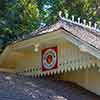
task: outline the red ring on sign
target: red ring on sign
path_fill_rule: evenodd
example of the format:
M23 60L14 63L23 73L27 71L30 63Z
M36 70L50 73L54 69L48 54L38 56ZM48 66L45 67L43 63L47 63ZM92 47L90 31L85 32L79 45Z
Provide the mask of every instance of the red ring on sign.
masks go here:
M45 70L49 70L57 67L57 47L52 47L54 48L49 48L44 50L42 57L42 66L43 72Z

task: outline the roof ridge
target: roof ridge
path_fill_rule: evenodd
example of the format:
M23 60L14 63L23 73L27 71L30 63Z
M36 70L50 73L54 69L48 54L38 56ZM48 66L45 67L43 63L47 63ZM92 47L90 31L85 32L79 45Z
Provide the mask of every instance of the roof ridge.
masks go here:
M61 20L69 22L82 27L95 31L99 33L100 33L100 29L96 27L98 26L97 23L94 23L94 26L91 21L87 22L85 18L81 23L81 18L79 17L78 16L77 21L75 20L74 15L72 15L70 20L68 17L70 16L68 15L70 14L66 13L66 17L62 17L62 11L60 11L59 14L59 16ZM82 24L82 22L83 22L83 23Z

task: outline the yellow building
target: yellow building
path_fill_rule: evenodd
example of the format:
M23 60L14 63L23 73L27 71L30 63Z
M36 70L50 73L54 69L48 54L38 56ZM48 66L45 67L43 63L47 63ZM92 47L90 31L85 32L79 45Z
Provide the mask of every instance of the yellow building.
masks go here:
M36 30L36 31L29 34L30 38L23 37L23 39L15 42L7 46L3 52L0 57L0 71L4 71L18 73L22 73L25 75L31 75L35 77L43 77L47 75L50 76L58 74L58 78L64 80L66 80L74 82L86 88L91 91L95 92L95 93L100 95L100 31L96 29L96 27L87 26L87 25L79 23L80 22L75 22L72 20L61 18L61 20L57 23L53 25Z

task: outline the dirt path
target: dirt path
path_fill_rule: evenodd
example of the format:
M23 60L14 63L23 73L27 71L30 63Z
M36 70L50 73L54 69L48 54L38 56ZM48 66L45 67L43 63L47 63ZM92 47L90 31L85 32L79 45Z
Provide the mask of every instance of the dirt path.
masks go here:
M66 82L53 80L45 78L41 78L35 79L31 77L22 77L14 75L0 74L0 100L100 100L100 97L82 88L77 85L70 82Z

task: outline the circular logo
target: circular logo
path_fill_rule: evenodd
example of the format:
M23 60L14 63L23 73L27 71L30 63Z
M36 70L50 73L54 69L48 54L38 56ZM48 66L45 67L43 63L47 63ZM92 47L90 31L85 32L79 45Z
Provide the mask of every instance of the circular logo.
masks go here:
M55 66L57 57L55 56L57 56L56 51L53 50L53 49L49 49L45 51L43 55L43 66L47 69L51 69Z

